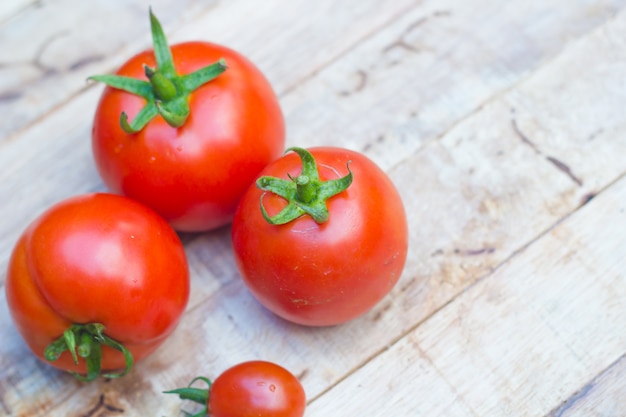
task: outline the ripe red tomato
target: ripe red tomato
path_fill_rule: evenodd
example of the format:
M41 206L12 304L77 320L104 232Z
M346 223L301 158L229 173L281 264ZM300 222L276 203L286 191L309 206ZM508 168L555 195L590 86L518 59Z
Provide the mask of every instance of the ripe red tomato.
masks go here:
M233 366L220 375L212 384L207 378L201 377L193 379L192 384L197 380L204 380L210 387L206 390L190 387L165 392L177 394L183 399L188 399L205 405L206 409L195 415L197 417L208 413L212 417L242 417L246 416L265 417L303 417L306 405L306 398L304 390L298 379L286 369L274 363L265 361L250 361Z
M155 49L142 52L129 59L114 75L96 76L91 78L117 87L106 86L96 110L92 134L92 149L97 168L104 182L111 191L136 199L155 210L176 229L182 231L200 231L213 229L230 222L240 197L264 166L279 156L284 149L285 127L281 108L270 84L258 68L238 52L220 45L204 42L187 42L168 47L158 21L152 16ZM192 78L200 73L200 79Z
M95 379L100 372L125 371L105 376L120 376L129 371L133 360L137 361L154 351L174 330L186 306L189 294L189 277L186 257L182 244L173 229L156 213L131 199L111 194L89 194L71 198L52 206L28 226L16 244L9 264L5 287L8 305L17 329L35 355L52 366L82 375L87 380Z
M278 315L292 322L314 326L334 325L353 319L367 312L389 292L398 280L404 267L408 244L408 232L406 216L400 195L387 175L374 163L362 154L341 148L321 147L307 150L292 148L297 153L289 153L272 163L263 170L256 186L250 187L242 199L233 220L232 239L236 262L245 283L260 303ZM272 217L279 224L270 224L265 217ZM307 190L306 183L316 184ZM344 190L333 190L339 184Z

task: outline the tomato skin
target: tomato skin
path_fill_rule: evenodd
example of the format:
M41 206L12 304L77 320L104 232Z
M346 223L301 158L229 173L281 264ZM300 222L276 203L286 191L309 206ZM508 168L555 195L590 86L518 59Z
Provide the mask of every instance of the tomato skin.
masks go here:
M200 231L214 229L230 222L240 197L262 168L281 154L285 143L285 127L282 112L272 87L261 72L248 60L240 54L226 47L206 42L187 42L171 46L177 74L187 74L225 58L228 68L225 72L193 92L189 102L191 113L185 124L179 128L170 127L161 116L157 116L142 130L135 134L128 134L121 129L119 121L121 112L126 112L131 121L146 102L144 98L106 86L96 111L92 134L92 149L98 170L104 182L111 191L131 197L154 209L176 229L182 231ZM131 58L118 70L117 74L146 80L143 64L154 67L156 63L152 51L144 51Z
M208 415L212 417L303 417L306 405L305 392L297 378L285 369L273 363L264 361L250 361L238 364L222 373L213 383L209 392Z
M245 283L255 297L269 310L289 321L310 326L327 326L347 322L367 312L389 292L398 280L404 267L408 245L408 227L401 197L392 182L380 168L362 154L341 148L320 147L308 149L316 160L321 180L335 179L347 174L346 166L349 161L354 180L347 189L326 201L330 216L327 222L318 225L310 216L305 215L283 225L270 225L262 215L259 207L261 195L268 214L272 217L286 205L285 199L251 186L242 199L233 220L232 239L236 262ZM289 153L266 167L260 175L284 178L299 176L302 164L296 154Z
M185 252L179 238L170 226L152 210L130 199L118 195L96 193L73 197L52 206L29 225L17 242L10 260L5 287L9 309L17 329L33 353L43 361L57 368L84 374L87 370L83 359L75 366L69 353L63 353L58 360L51 362L44 359L43 350L72 324L99 323L105 325L105 334L123 344L132 354L136 362L155 350L174 330L187 304L189 293L189 274ZM102 371L118 370L125 367L124 357L120 352L103 346Z

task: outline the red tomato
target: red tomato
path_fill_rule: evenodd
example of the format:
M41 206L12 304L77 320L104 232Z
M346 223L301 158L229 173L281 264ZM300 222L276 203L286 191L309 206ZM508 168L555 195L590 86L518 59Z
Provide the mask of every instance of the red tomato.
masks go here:
M194 415L198 416L208 413L212 417L244 417L248 416L263 417L303 417L306 405L306 399L304 390L298 379L284 368L274 363L263 361L249 361L237 365L225 371L211 384L207 378L202 377L194 379L192 383L199 379L208 383L210 388L206 390L191 387L166 392L177 394L183 399L187 399L195 401L206 406L205 411Z
M278 315L292 322L314 326L334 325L356 318L369 310L387 294L399 279L406 260L408 241L407 221L401 198L390 179L377 165L360 153L340 148L321 147L308 150L314 159L304 163L310 165L305 171L299 157L303 150L295 149L300 155L289 153L266 167L262 172L256 187L250 187L242 199L234 218L232 228L232 239L236 262L245 283L260 303ZM296 198L300 193L295 184L307 177L318 175L310 169L318 170L321 181L352 181L348 188L331 197L324 203L316 202L303 211L301 202L287 204L286 199L273 192L259 189L266 177L278 177L279 187L294 189L290 191ZM283 224L272 225L265 219L262 208L271 216L278 216L285 209L298 217ZM328 211L327 221L322 214L317 221L304 211L322 212L327 207ZM329 194L325 189L316 194ZM348 168L353 173L350 179Z
M209 415L215 417L245 416L274 417L300 417L304 414L305 404L305 393L299 381L287 370L273 363L261 361L252 361L237 365L227 370L216 379L210 389L208 407Z
M94 379L100 371L95 364L88 369L87 362L97 361L101 345L101 370L107 372L130 368L116 343L124 347L136 362L156 349L175 328L186 306L189 293L189 276L185 252L177 235L163 219L147 207L127 198L110 194L90 194L71 198L54 205L29 225L15 246L9 265L5 287L8 305L17 328L34 354L42 360L56 367ZM58 343L65 346L64 332L71 327L80 329L76 335L80 362L75 364L71 355L72 349L59 349ZM93 354L87 361L80 356L86 347L82 338L90 338ZM44 352L56 343L58 359L51 362ZM84 331L95 323L102 326L102 333Z
M173 60L159 65L156 72L171 79L179 88L170 101L160 98L152 89L143 66L155 67L157 63L153 50L141 52L122 65L116 75L143 80L146 94L165 106L172 103L173 112L188 105L189 115L180 127L172 127L159 113L136 133L128 133L120 126L120 114L127 114L129 120L135 120L141 109L148 103L147 99L117 88L106 87L96 110L92 135L92 147L97 168L104 182L111 191L136 199L155 210L176 229L182 231L202 231L216 228L230 222L240 197L264 166L279 156L284 149L285 137L284 119L276 96L271 86L259 69L243 56L235 51L220 45L204 42L189 42L171 46ZM215 69L223 72L191 92L183 91L181 77L216 63L220 59L225 60L226 69ZM113 84L112 76L97 76L91 78ZM161 26L153 19L153 36L159 37L163 32L154 31L154 25ZM169 48L161 53L169 54Z

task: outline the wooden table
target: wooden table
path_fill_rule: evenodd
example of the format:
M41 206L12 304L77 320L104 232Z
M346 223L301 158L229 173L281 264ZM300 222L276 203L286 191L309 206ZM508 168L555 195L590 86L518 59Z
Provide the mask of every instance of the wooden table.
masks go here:
M192 296L182 324L167 342L123 379L85 384L34 359L11 323L3 290L0 295L0 416L179 416L195 407L159 392L184 385L199 373L214 377L231 365L253 358L281 363L301 379L309 400L306 416L418 416L475 417L479 416L626 417L626 0L437 0L315 0L151 1L3 0L0 13L0 270L5 271L13 244L26 225L51 204L75 194L105 190L92 162L90 144L91 118L103 86L85 82L89 75L110 72L135 52L150 47L148 6L159 16L171 43L195 39L212 40L243 52L265 72L279 95L288 126L288 145L309 146L332 143L363 152L385 169L402 193L410 226L410 254L402 278L391 294L366 316L334 328L306 328L286 323L264 310L243 286L234 265L228 228L185 239L192 275Z

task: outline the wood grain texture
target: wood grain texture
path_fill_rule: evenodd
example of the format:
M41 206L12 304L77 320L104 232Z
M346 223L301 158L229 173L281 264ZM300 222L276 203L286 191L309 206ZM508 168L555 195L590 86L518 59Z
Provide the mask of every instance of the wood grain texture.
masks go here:
M622 377L626 371L626 356L623 355L620 359L605 371L601 373L564 402L548 416L551 417L602 417L619 416L623 414L626 409L626 380Z
M614 16L622 2L579 3L579 7L571 7L569 3L531 1L499 3L487 0L464 2L451 0L423 3L364 41L283 99L289 122L290 139L294 142L321 144L340 142L346 146L364 151L384 167L391 167L425 142L441 136L457 123L496 96L505 92L549 62L579 36Z
M206 38L230 45L248 54L266 73L279 93L287 121L289 145L336 144L365 152L388 172L405 200L410 229L410 254L403 276L393 292L364 317L339 327L311 329L289 324L268 313L250 295L239 278L231 252L229 227L207 234L182 236L191 267L192 295L182 324L164 345L124 379L84 384L33 359L12 326L2 290L0 298L0 416L51 416L180 415L181 401L160 391L184 385L199 373L214 377L229 366L251 358L278 362L299 376L310 400L307 416L350 415L387 416L624 416L623 388L626 329L622 326L626 294L625 231L626 173L626 83L626 16L624 0L499 2L492 0L317 2L274 0L259 5L250 1L200 2L189 0L162 20L172 41ZM86 86L77 73L110 70L130 53L148 46L146 4L136 0L77 6L66 0L28 7L0 22L0 43L27 57L55 34L69 30L68 44L93 43L102 27L85 23L95 10L104 18L117 9L126 11L117 25L130 29L130 42L116 35L100 44L104 59L90 61L76 71L56 71L48 81L40 74L13 84L23 95L7 107L9 123L0 125L0 202L0 251L0 270L5 270L12 245L28 222L52 203L78 193L105 190L90 159L90 119L102 87ZM78 49L58 54L65 68L87 57ZM21 74L13 64L0 66L0 81ZM77 29L87 32L79 43Z
M0 24L7 20L14 18L18 15L22 13L26 13L30 7L36 7L36 0L4 0L0 5Z
M623 328L623 317L626 312L626 281L623 273L625 260L605 255L626 250L626 177L609 190L572 215L485 279L470 288L409 334L312 404L308 416L343 415L384 415L390 408L402 415L423 416L510 416L517 415L542 416L568 400L580 397L581 381L590 381L623 356L626 338ZM612 400L624 384L608 389L613 396L606 399L605 409L610 411ZM361 393L361 402L343 400L347 392ZM554 247L563 247L567 242L567 249L555 254ZM601 311L603 322L592 320ZM605 380L611 376L607 373L598 379Z
M151 46L147 10L150 5L161 21L170 43L199 39L224 44L245 54L265 72L277 91L282 92L343 52L346 48L400 13L415 1L401 0L391 2L345 0L339 8L330 0L313 3L302 0L287 2L283 0L264 1L261 5L248 1L225 2L190 0L173 2L169 1L121 0L102 2L87 2L76 0L61 0L44 3L30 13L20 14L0 27L0 44L6 44L5 61L0 68L0 111L8 117L0 127L0 136L9 137L64 104L75 95L90 87L85 80L91 75L112 71L132 55ZM309 16L317 25L297 24L301 15ZM115 31L107 24L95 24L90 16L98 16L101 22L115 22ZM297 42L299 48L292 48L293 42ZM350 20L349 31L344 25Z

